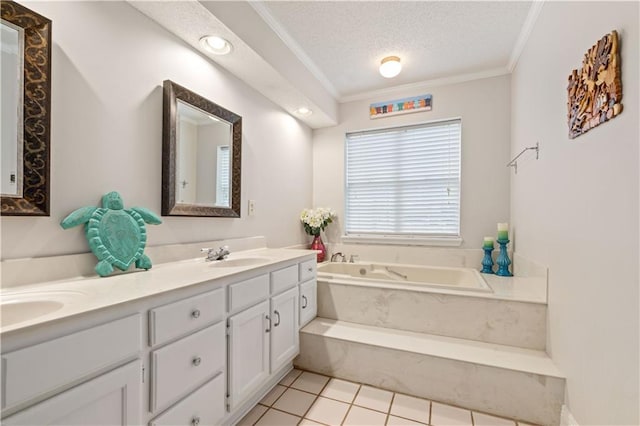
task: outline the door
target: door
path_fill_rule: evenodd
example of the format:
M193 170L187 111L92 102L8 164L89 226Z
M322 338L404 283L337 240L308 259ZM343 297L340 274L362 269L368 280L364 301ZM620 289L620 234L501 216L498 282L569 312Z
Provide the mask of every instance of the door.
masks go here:
M228 356L229 370L228 374L229 388L229 406L230 412L255 390L262 385L269 375L269 336L271 325L269 313L269 301L265 301L257 305L241 312L229 318L229 352Z
M271 343L271 372L275 372L299 353L298 314L298 289L297 286L277 296L271 298L271 318L272 322Z
M304 326L317 316L317 283L315 279L305 282L300 285L300 327Z
M140 425L141 403L141 362L137 360L55 396L3 420L3 425L58 425L79 426L90 425L94 426L133 425Z

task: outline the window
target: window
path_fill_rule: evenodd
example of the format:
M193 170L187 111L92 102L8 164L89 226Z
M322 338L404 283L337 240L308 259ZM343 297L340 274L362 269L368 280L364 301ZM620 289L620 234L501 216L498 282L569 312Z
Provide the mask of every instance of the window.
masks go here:
M405 238L458 237L460 220L461 119L456 119L419 125L350 133L346 134L346 206L345 229L347 237L380 238Z
M227 145L217 146L217 156L216 197L216 205L221 206L229 206L230 176L230 167L229 146Z

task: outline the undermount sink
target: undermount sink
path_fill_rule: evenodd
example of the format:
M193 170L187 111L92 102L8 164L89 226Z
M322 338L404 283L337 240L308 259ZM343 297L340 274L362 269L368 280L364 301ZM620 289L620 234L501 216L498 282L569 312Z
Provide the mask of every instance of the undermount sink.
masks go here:
M212 267L223 267L221 268L230 267L240 267L249 266L268 263L272 259L265 257L250 257L244 258L226 259L218 261L213 261L211 264Z
M53 313L61 309L69 302L79 297L85 296L81 291L43 291L7 292L0 293L0 327L7 327L22 322L27 321Z
M52 300L36 300L24 301L15 301L3 302L0 308L1 310L1 318L0 323L2 326L6 326L32 319L54 312L60 309L64 306L63 302Z

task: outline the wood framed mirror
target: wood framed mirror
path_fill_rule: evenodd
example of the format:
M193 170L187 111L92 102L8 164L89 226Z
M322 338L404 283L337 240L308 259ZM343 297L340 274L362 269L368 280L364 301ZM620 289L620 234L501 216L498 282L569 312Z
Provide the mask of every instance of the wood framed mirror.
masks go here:
M242 117L167 79L163 84L164 95L163 106L162 216L240 217L241 209L241 163Z
M22 216L49 216L50 206L50 131L51 109L51 21L16 2L3 0L0 4L1 15L2 71L2 137L1 142L2 156L2 164L0 168L1 198L0 214Z

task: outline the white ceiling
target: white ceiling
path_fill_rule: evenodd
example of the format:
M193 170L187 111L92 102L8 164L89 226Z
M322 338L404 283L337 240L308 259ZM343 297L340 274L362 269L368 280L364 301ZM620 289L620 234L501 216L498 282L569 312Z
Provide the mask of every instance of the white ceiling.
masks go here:
M293 115L299 106L308 106L315 112L309 117L296 117L313 128L335 125L338 121L338 103L374 97L400 89L427 90L435 85L510 73L540 10L542 1L518 1L374 1L238 1L177 0L153 1L126 0L134 7L238 77ZM198 44L199 37L211 34L222 35L234 44L231 55L218 56L205 53ZM389 54L402 57L403 71L398 77L391 79L382 78L377 71L380 60Z
M392 86L419 82L452 76L506 68L512 51L531 6L531 2L510 1L492 2L424 1L415 2L395 1L370 2L364 1L271 1L263 3L273 19L273 27L288 34L323 74L340 98ZM400 56L404 71L394 79L385 79L377 71L381 59L390 55Z

